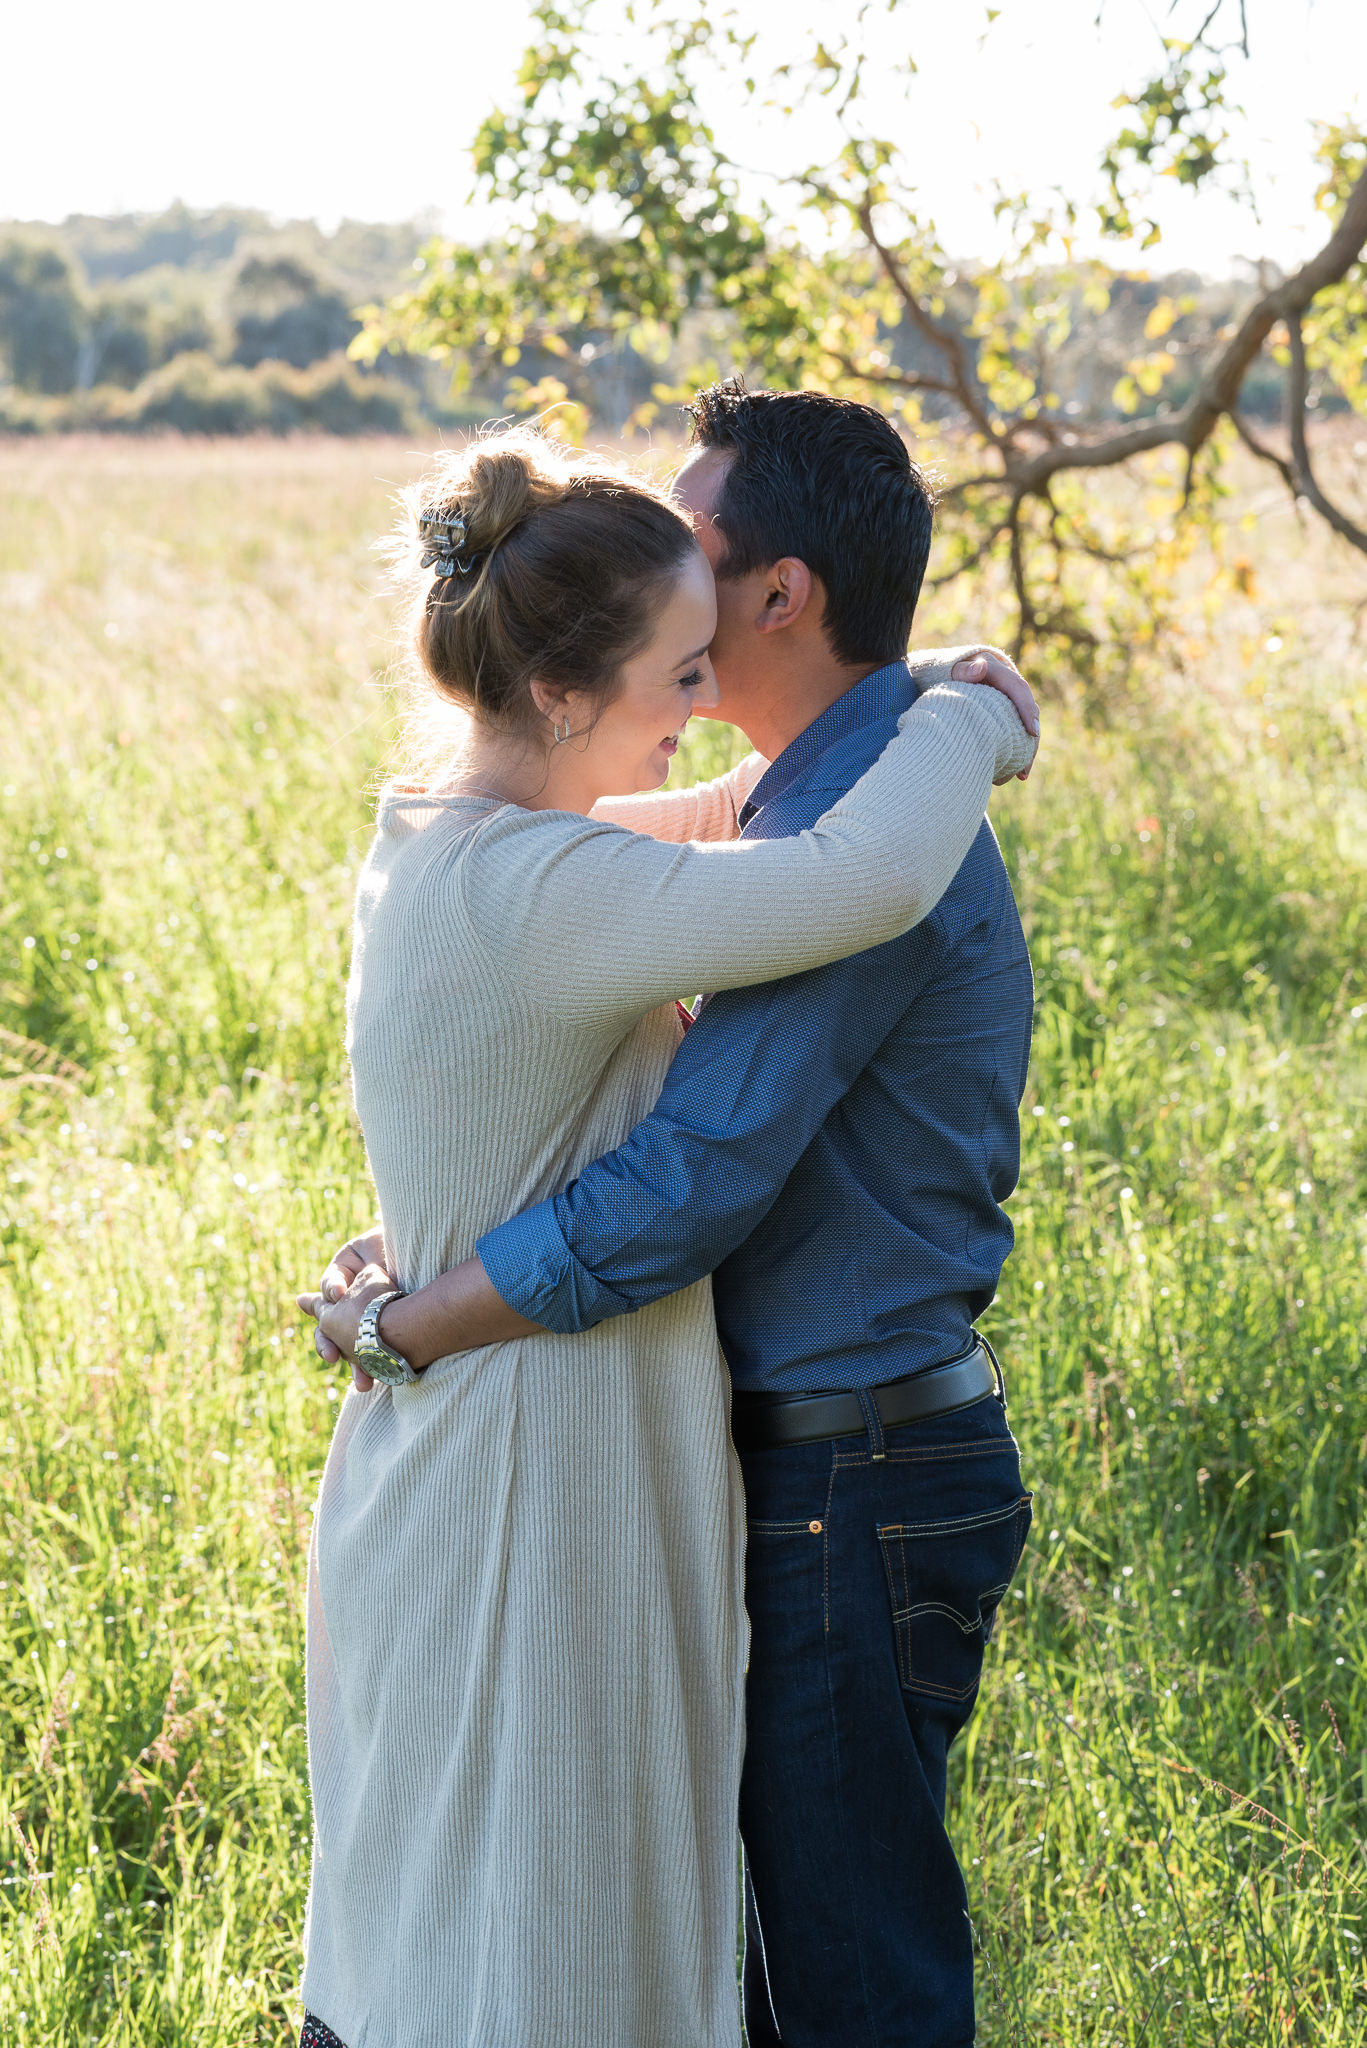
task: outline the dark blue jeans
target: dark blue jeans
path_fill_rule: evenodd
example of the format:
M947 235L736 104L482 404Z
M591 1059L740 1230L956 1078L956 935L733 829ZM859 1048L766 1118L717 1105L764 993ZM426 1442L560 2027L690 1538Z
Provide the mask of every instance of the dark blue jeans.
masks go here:
M747 1601L752 1625L741 1821L747 1869L745 2009L749 2048L967 2048L974 2038L972 1942L964 1883L944 1826L947 1751L973 1711L985 1642L1027 1539L1030 1507L1003 1404L991 1395L967 1409L888 1432L880 1447L867 1435L743 1455L748 1517Z

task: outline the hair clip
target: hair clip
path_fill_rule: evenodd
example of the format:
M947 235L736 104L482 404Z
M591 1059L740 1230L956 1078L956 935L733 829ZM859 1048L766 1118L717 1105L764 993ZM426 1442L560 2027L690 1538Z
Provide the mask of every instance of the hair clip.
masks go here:
M469 567L459 563L458 556L466 536L468 522L458 511L452 518L434 513L418 515L418 529L425 542L420 564L422 568L435 568L441 577L450 577L460 568L462 574L469 574Z

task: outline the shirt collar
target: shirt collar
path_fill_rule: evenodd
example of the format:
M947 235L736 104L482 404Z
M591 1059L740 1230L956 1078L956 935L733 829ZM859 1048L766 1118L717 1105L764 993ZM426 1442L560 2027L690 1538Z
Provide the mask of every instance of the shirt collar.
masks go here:
M742 829L768 803L779 797L836 742L867 725L905 711L917 694L917 687L904 659L871 672L837 699L772 762L753 789L738 818Z

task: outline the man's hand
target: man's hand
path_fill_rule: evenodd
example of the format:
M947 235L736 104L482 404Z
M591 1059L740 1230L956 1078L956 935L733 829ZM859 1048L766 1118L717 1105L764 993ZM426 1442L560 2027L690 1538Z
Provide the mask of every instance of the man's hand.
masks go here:
M1040 719L1038 707L1029 686L1009 658L998 650L985 648L979 654L964 658L954 664L950 674L954 680L984 684L994 687L1010 699L1027 731L1038 740L1040 733ZM1031 766L1017 773L1017 779L1027 780L1034 764L1032 760ZM999 779L1003 781L1013 779L1009 775Z
M394 1287L393 1277L379 1263L367 1263L359 1269L349 1285L340 1294L302 1293L296 1297L298 1307L316 1321L315 1348L326 1363L344 1356L352 1361L352 1382L359 1391L368 1391L374 1384L373 1379L354 1364L354 1355L362 1313L370 1301ZM354 1249L349 1245L328 1268L328 1276L340 1271L339 1260ZM366 1233L366 1239L352 1242L364 1242L378 1233Z

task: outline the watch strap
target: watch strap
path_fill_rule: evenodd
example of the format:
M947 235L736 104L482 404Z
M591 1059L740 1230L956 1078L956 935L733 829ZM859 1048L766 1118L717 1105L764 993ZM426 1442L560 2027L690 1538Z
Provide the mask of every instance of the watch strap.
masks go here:
M379 1317L389 1303L404 1296L404 1290L396 1288L372 1299L362 1314L358 1336L356 1360L363 1370L391 1385L415 1382L419 1376L407 1360L385 1343L379 1332ZM376 1366L387 1369L375 1370Z

